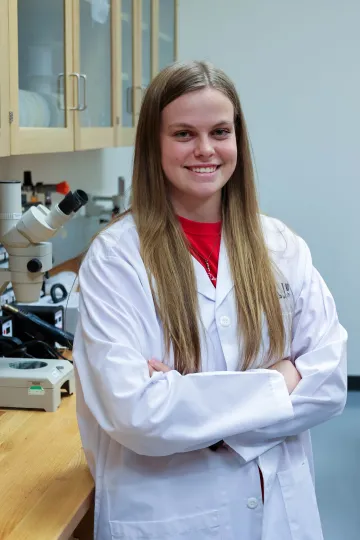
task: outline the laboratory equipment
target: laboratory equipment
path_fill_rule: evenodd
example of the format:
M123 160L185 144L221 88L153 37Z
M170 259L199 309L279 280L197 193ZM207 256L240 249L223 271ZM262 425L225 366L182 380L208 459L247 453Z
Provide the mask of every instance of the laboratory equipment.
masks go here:
M50 295L46 295L42 297L36 302L31 304L32 311L36 314L35 308L39 307L50 310L56 308L63 309L63 318L61 327L67 332L74 334L77 325L79 308L79 302L80 292L71 292L66 298L55 303ZM26 306L30 306L27 303Z
M87 194L81 190L70 192L56 205L51 210L43 205L32 206L22 214L21 193L21 181L0 181L0 240L9 255L9 268L0 268L0 295L11 282L17 303L28 303L35 302L39 299L43 283L44 274L52 268L52 244L48 241L88 201ZM74 391L74 372L72 364L69 360L16 358L2 357L0 361L0 407L31 408L53 411L60 405L62 387L67 388L69 394Z
M123 177L118 177L118 193L112 196L95 195L91 195L85 211L87 217L92 217L97 216L100 218L100 222L108 222L119 214L125 210L125 181ZM100 202L111 203L111 207L101 206Z
M23 206L28 207L39 202L38 197L39 193L44 195L44 203L46 207L50 207L52 203L51 196L52 193L56 193L66 195L70 190L69 184L65 181L55 184L45 184L41 182L34 184L32 180L32 175L31 171L24 171L24 181L22 185L22 202ZM28 202L27 197L28 192L31 194L30 203Z
M13 408L42 409L48 412L54 412L59 407L61 400L62 388L69 394L74 393L75 387L74 372L72 364L66 360L49 360L0 358L0 407Z
M9 257L9 269L0 269L0 294L11 281L17 302L25 303L37 301L40 296L44 273L50 270L52 266L52 245L48 241L88 200L87 194L83 190L70 191L60 203L56 205L50 210L43 205L32 206L22 215L21 210L21 181L0 181L0 241L7 250Z
M67 348L72 349L74 337L72 334L63 330L54 324L51 324L37 315L29 306L21 308L6 304L2 306L3 311L10 313L15 317L23 321L23 325L28 325L32 328L39 328L39 330L46 338L57 342Z

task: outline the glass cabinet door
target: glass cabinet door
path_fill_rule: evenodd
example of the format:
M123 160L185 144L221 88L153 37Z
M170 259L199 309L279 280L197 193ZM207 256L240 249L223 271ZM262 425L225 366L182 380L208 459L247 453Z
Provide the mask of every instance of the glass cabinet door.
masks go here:
M122 98L121 109L121 124L122 128L135 127L134 104L134 90L135 82L134 65L135 53L134 49L135 13L134 4L133 0L121 0L121 94Z
M72 79L72 67L73 19L72 14L73 0L18 0L9 2L8 20L9 26L10 89L11 133L11 154L19 154L70 151L74 149L73 110Z
M3 0L0 4L0 157L3 156L9 155L10 151L9 116L9 63L8 40L8 10L7 0ZM1 173L1 164L0 166L0 175Z
M65 34L64 30L65 18L65 7L64 0L50 0L46 2L42 0L17 0L18 38L18 105L19 113L18 124L20 128L62 128L66 126L65 99L66 86L65 81Z
M141 85L143 90L150 84L152 77L152 37L153 32L152 9L152 0L142 0L141 11Z
M158 66L159 70L161 70L168 65L175 61L176 57L176 0L159 0L159 40L158 47L159 51Z
M81 127L107 128L112 126L112 33L111 29L112 13L112 7L111 2L99 2L84 0L80 0L80 43L79 74L75 76L78 108Z

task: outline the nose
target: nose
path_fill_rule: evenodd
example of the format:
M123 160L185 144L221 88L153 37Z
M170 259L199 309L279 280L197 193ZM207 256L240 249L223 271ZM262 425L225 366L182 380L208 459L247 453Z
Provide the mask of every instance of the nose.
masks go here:
M194 153L195 157L208 157L214 154L214 150L211 139L210 139L208 135L202 135L204 136L199 136L196 143L196 149L195 147Z

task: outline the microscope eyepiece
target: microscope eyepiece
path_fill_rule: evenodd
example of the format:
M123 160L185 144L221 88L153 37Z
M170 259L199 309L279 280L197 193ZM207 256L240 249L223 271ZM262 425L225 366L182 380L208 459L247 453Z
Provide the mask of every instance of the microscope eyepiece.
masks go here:
M73 212L76 212L83 206L88 202L88 197L86 193L82 190L78 189L80 190L76 190L73 194L74 198L75 201L76 199L76 207L74 207Z
M75 213L83 206L87 203L88 197L86 193L82 190L77 190L73 192L70 191L63 199L58 205L59 208L63 214L68 215L74 212Z

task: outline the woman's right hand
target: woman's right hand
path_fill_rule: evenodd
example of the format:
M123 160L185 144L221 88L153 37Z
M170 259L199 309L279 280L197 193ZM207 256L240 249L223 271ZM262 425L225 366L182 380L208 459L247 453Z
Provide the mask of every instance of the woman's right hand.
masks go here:
M284 359L276 363L269 368L277 371L282 374L285 380L289 394L291 394L299 383L301 379L301 375L300 374L292 362L288 359Z

